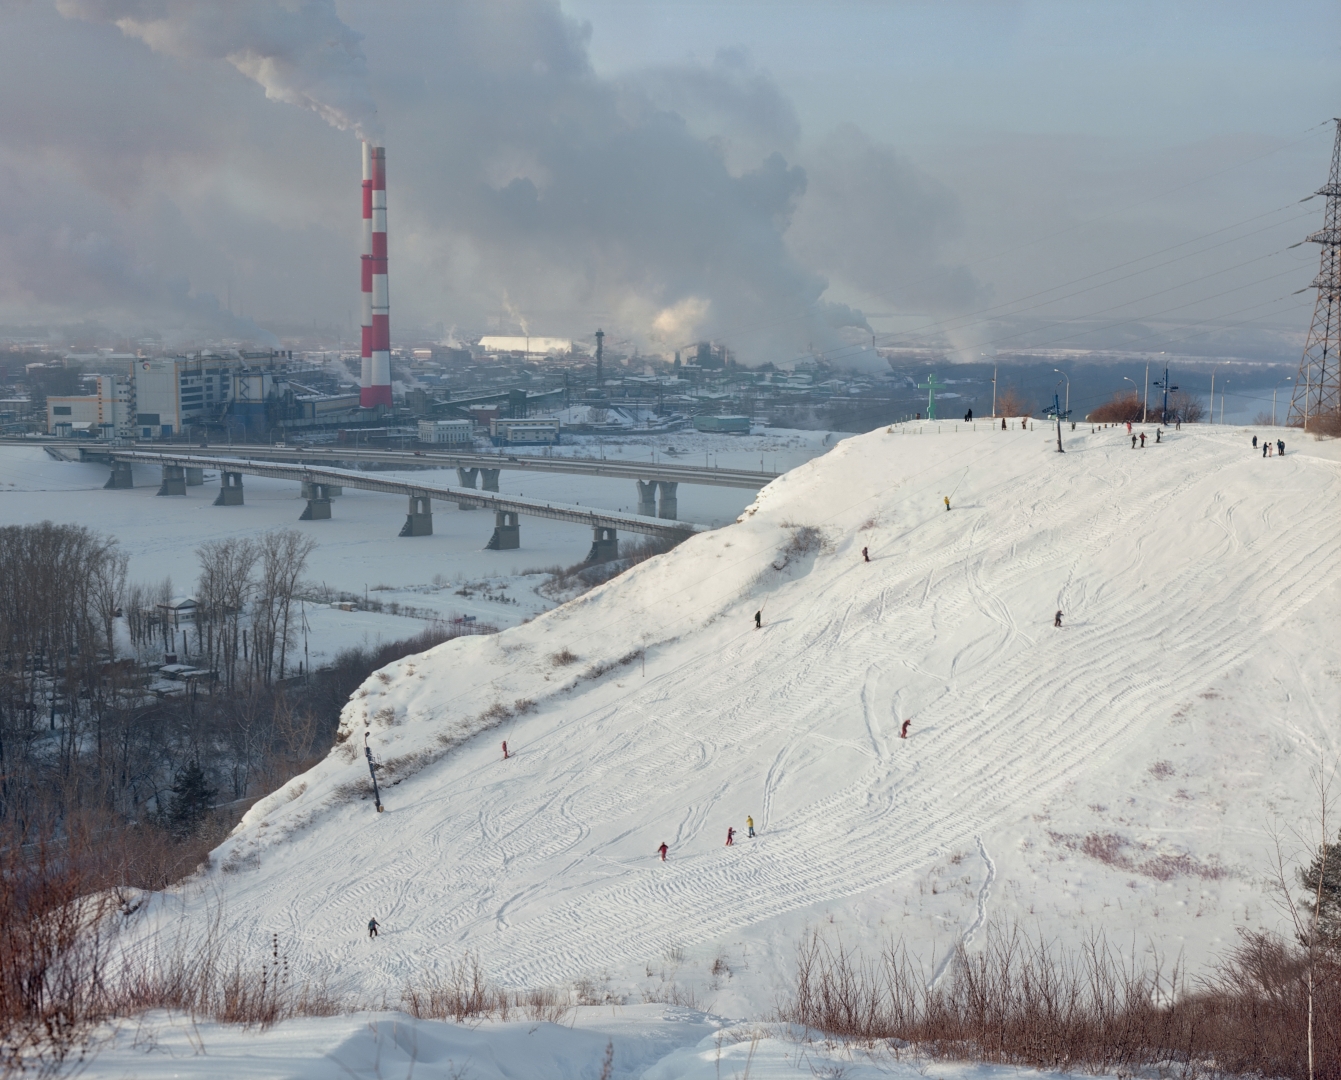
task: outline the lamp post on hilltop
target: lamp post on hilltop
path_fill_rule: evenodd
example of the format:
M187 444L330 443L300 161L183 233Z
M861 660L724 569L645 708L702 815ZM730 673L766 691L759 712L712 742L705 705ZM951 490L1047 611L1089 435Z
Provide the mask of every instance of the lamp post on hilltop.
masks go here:
M1059 369L1054 369L1055 374L1056 373L1062 374L1066 382L1065 411L1069 416L1069 376L1064 372Z
M1134 380L1129 377L1123 376L1124 381L1127 381L1131 383L1133 387L1133 391L1134 399L1139 399L1139 395L1137 385Z
M1273 389L1272 427L1276 426L1276 399L1277 391L1280 385L1287 381L1291 381L1292 377L1286 377L1278 382Z
M1215 374L1221 364L1218 364L1213 367L1211 383L1210 400L1210 422L1214 424L1214 405L1215 397L1214 393L1215 387Z

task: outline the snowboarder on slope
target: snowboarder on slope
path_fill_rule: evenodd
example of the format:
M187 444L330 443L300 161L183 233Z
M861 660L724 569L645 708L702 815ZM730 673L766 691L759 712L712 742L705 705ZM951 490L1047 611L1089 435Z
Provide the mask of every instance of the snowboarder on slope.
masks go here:
M863 557L864 561L868 563L870 562L869 555L867 547L863 547L862 552Z
M661 861L666 861L666 857L668 850L667 844L663 842L656 851L660 856Z
M370 939L378 937L379 923L374 917L369 920L368 927L369 935Z
M748 838L755 838L755 833L753 820L752 816L747 815L747 822Z
M502 741L502 748L504 759L508 761L509 757L510 757L506 740Z
M902 724L899 737L902 739L907 739L908 735L908 731L911 723L911 719L905 719Z
M755 629L761 628L761 617L762 613L761 609L755 612L754 618L755 624Z
M1061 628L1063 613L1060 609L1056 611L1054 621L1054 627Z
M947 513L950 509L950 501L949 496L945 496L943 501L944 501L945 506Z
M729 827L728 830L725 846L733 846L735 832L734 827Z

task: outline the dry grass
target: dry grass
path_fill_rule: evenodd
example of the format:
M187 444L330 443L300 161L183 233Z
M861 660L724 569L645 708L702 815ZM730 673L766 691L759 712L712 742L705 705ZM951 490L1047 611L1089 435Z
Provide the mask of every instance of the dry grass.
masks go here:
M1113 950L1098 936L1073 953L1027 937L1014 928L989 927L981 953L958 947L939 983L899 945L890 944L874 960L813 935L800 949L795 994L780 1010L780 1018L858 1041L897 1040L898 1054L1072 1071L1132 1073L1146 1069L1184 1077L1245 1074L1306 1080L1306 965L1300 952L1281 939L1248 935L1210 978L1191 988L1177 968L1166 971ZM1316 971L1317 1014L1322 1017L1315 1080L1341 1079L1341 958L1333 957Z
M566 995L552 989L510 991L494 985L487 977L474 954L468 954L464 959L453 963L444 977L438 977L420 986L408 985L402 993L401 1002L406 1011L418 1019L454 1020L458 1023L485 1018L507 1021L516 1015L534 1021L560 1022L571 1008Z
M551 665L555 667L561 667L570 665L576 662L580 659L578 655L572 652L569 648L566 647L552 654L549 658Z
M1050 831L1048 835L1055 844L1115 868L1165 881L1178 877L1196 877L1206 880L1220 880L1231 875L1230 871L1217 861L1205 863L1186 853L1173 853L1151 852L1147 847L1117 833L1064 834Z

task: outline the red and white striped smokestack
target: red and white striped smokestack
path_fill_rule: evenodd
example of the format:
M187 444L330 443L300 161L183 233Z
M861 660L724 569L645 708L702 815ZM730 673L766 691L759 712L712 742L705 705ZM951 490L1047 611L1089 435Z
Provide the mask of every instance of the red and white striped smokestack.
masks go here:
M361 390L360 403L363 407L392 406L392 393L390 367L389 302L387 267L387 229L385 175L385 150L381 147L371 147L364 143L365 173L369 178L365 183L365 220L370 220L369 253L364 260L364 283L365 297L370 297L370 345L363 350L368 358L368 377Z
M372 253L372 147L365 140L362 144L362 246L360 267L361 271L361 358L360 381L361 395L371 383L372 331L372 268L370 260Z

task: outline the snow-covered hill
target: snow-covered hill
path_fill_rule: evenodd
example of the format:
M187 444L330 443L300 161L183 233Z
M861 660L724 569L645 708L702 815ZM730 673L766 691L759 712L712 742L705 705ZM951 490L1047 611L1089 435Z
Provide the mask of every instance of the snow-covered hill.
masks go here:
M1135 451L1122 430L1067 433L1068 453L1056 454L1050 433L943 424L940 433L870 432L773 482L736 524L692 540L576 601L495 637L458 640L378 672L346 707L340 743L325 762L253 807L201 880L156 905L157 921L221 919L231 945L264 954L276 932L295 969L372 1000L429 977L470 951L497 980L516 987L582 983L585 997L666 998L674 982L729 1016L759 1015L784 987L796 940L812 926L858 941L902 937L926 956L976 932L986 917L1015 918L1071 941L1095 928L1196 961L1243 926L1277 922L1262 881L1272 821L1292 826L1309 812L1308 769L1341 750L1341 664L1336 651L1341 572L1341 467L1311 442L1264 461L1243 429L1184 431ZM380 762L386 813L374 813L362 750L365 730ZM382 937L368 942L368 918L382 922Z

